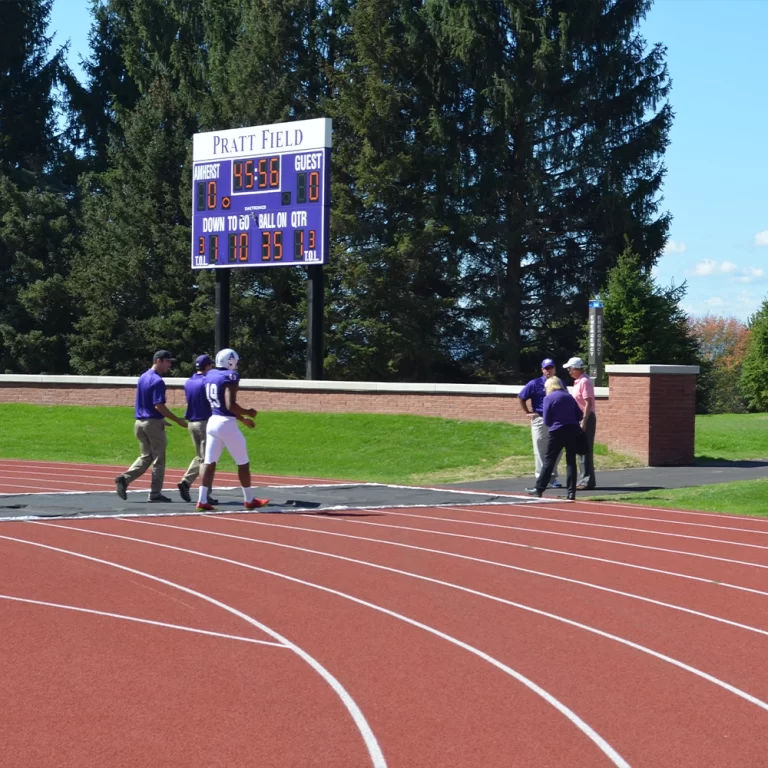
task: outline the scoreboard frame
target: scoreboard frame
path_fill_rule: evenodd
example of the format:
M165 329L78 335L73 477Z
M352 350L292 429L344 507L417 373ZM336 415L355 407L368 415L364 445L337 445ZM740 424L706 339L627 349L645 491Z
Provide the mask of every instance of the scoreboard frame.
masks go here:
M192 222L191 269L225 269L253 267L324 265L328 261L329 245L332 122L329 117L308 120L198 133L193 136Z

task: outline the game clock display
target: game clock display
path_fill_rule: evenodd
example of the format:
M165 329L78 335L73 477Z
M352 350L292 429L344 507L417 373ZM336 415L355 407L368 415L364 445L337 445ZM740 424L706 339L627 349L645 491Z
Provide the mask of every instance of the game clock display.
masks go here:
M193 219L192 264L193 269L232 267L324 264L327 258L330 205L330 162L331 122L329 118L198 134L193 139Z

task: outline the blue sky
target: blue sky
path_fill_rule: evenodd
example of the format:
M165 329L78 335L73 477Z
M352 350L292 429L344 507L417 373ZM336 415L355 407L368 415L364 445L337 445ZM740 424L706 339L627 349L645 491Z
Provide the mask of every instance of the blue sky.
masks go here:
M768 46L765 42L765 31L768 27L768 0L657 0L641 29L648 43L662 42L668 47L668 64L673 83L671 102L675 115L666 162L668 171L664 187L664 206L673 216L669 244L654 273L661 284L688 282L684 309L698 317L708 312L746 320L768 295L768 65ZM70 65L78 71L78 55L87 53L90 20L88 0L54 0L51 29L56 31L55 45L70 40Z

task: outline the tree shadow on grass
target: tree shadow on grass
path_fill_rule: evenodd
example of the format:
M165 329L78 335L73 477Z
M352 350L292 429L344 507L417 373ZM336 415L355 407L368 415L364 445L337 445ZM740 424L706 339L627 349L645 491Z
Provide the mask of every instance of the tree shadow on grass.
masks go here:
M738 468L751 468L768 467L768 459L754 459L730 460L716 457L704 456L697 456L694 461L694 466L701 467Z

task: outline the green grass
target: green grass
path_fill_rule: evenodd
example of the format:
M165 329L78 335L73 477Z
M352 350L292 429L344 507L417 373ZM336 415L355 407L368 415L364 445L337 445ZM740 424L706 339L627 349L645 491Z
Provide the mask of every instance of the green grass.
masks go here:
M619 496L596 496L591 498L608 501L617 501L675 509L705 511L764 517L768 517L768 478L676 489L650 491Z
M696 432L695 453L697 461L712 459L738 460L768 458L768 412L758 414L724 414L701 416L696 417Z
M529 427L496 422L473 422L414 416L272 412L260 412L255 430L242 429L248 441L252 470L259 473L395 483L446 483L455 481L532 474L533 462ZM0 458L80 462L128 466L138 454L138 444L133 433L133 408L122 407L48 406L0 404L3 434L0 444ZM175 425L169 428L168 467L185 468L192 457L192 444L188 433ZM610 452L602 445L595 446L597 468L632 466L632 460ZM219 465L222 470L235 470L227 454Z

